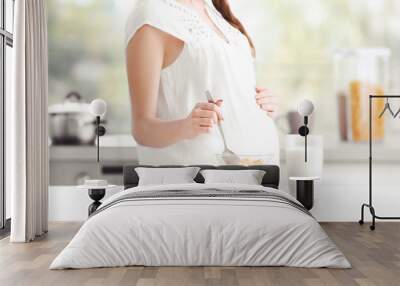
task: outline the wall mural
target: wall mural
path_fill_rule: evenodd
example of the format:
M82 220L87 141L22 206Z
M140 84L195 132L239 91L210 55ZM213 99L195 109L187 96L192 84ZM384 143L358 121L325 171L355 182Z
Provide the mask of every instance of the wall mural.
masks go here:
M400 36L396 27L400 24L396 13L400 8L397 1L296 1L255 0L250 3L231 0L232 11L238 16L255 46L256 58L251 64L248 59L236 60L236 66L224 66L218 61L212 61L213 66L203 63L187 64L184 52L181 61L164 73L161 84L163 88L157 101L157 118L169 121L186 119L198 103L210 103L205 91L210 92L224 118L218 118L209 134L201 134L193 139L187 134L171 144L156 137L153 142L139 142L142 147L140 154L143 162L183 162L180 153L184 151L190 162L214 163L221 161L226 147L240 157L243 162L278 161L278 137L282 140L284 134L296 132L301 120L295 111L298 102L305 98L313 100L318 107L310 124L316 133L337 137L343 140L365 141L365 111L363 97L368 83L379 93L397 89L400 83L398 78L386 76L397 72L400 60L398 53L392 53L385 65L377 65L375 70L387 69L376 78L377 83L369 83L362 78L354 70L352 78L343 79L341 71L346 70L338 55L344 51L352 51L360 47L382 47L389 53L399 49ZM49 0L48 4L49 24L50 104L60 103L67 94L78 92L86 104L97 97L107 100L107 134L130 134L133 128L129 84L126 71L126 41L125 28L128 18L135 6L145 1L78 0L74 1ZM267 88L262 93L276 97L279 105L280 116L270 116L264 112L267 106L257 106L257 88ZM211 19L223 37L231 37L229 28ZM174 87L164 83L171 74L182 77ZM332 106L338 106L339 115L333 115L334 119L323 115L331 112ZM385 137L382 120L376 123L382 125L376 138L380 140ZM228 69L231 77L239 80L229 80L223 77ZM207 69L220 68L214 77ZM390 19L386 21L370 21L376 17ZM179 64L190 69L177 71ZM368 63L361 58L360 69ZM167 149L170 155L165 157L162 151ZM172 94L179 93L176 99ZM353 109L347 110L350 103ZM172 89L180 87L178 92Z

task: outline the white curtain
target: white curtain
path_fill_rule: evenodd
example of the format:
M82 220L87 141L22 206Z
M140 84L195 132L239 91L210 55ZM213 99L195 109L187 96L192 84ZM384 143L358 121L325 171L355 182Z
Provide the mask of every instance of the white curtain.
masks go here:
M6 124L6 157L7 171L6 175L7 185L11 191L11 233L10 242L28 242L48 231L48 126L47 119L48 79L47 31L46 0L19 0L15 2L14 55L13 90L11 98L7 98Z

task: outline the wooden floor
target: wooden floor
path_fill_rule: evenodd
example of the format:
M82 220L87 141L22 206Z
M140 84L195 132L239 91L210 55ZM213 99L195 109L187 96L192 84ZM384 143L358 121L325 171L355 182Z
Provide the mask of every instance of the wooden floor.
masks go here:
M324 228L344 253L353 265L353 269L347 270L317 269L303 269L276 267L267 268L261 267L256 268L248 267L239 268L229 267L220 268L212 267L166 268L147 267L139 267L104 269L53 271L48 270L49 265L54 258L63 248L81 225L74 223L57 223L51 225L48 235L30 244L9 244L8 239L0 240L0 286L32 285L66 285L70 286L81 285L132 285L143 286L164 285L168 286L195 285L203 286L222 285L231 286L292 285L380 285L385 286L400 285L400 223L379 223L375 232L370 232L367 225L361 226L355 223L338 223L322 224Z

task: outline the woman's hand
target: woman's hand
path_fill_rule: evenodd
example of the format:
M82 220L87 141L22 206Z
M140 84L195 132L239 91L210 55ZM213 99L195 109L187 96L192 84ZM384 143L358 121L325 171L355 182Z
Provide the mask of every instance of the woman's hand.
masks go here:
M278 102L277 97L272 95L269 90L268 90L264 88L256 88L256 94L257 92L256 98L256 102L259 107L263 110L267 112L268 116L272 117L270 118L274 118L277 116L278 110Z
M223 119L220 108L223 102L221 99L216 102L210 102L198 103L187 118L184 121L186 133L186 138L191 139L197 137L198 135L205 134L209 133L215 125L220 123Z

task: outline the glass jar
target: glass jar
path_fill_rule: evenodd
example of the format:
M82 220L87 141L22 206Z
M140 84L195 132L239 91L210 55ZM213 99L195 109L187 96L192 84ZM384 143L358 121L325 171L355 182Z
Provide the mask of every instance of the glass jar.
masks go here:
M335 53L334 60L335 91L338 101L338 108L340 138L344 141L363 142L368 141L369 127L369 95L384 95L388 88L389 72L389 64L390 50L382 48L380 49L368 49L342 50ZM379 116L384 109L386 100L382 98L373 101L372 119L373 129L372 139L375 141L380 141L384 139L385 129L385 118Z

